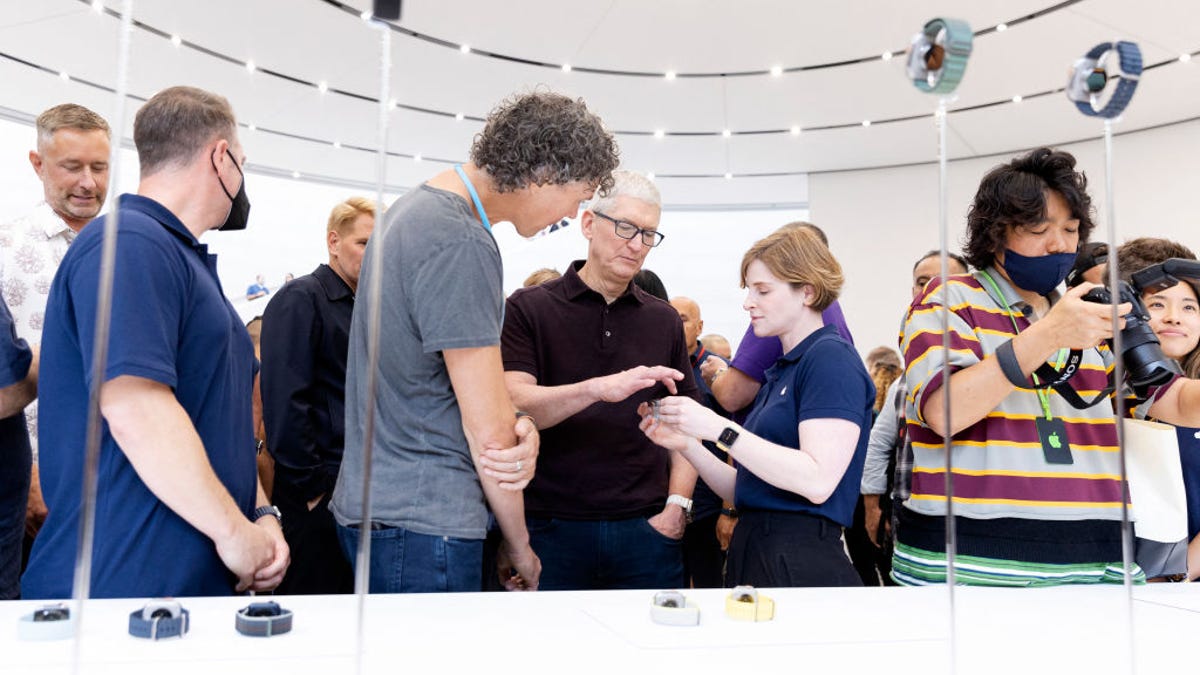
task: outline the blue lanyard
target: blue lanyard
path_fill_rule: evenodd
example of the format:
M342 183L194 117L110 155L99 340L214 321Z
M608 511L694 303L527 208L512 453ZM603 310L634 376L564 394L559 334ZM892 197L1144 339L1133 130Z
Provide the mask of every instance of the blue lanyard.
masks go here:
M487 231L491 232L492 228L490 222L479 197L476 190L463 169L461 164L456 164L454 168L466 187L481 218L482 223Z

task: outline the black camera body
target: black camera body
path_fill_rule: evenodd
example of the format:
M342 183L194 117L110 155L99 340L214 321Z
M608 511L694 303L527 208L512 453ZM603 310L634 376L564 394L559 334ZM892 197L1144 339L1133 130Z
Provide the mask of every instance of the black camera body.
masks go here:
M1131 312L1123 316L1126 326L1120 331L1122 350L1121 356L1131 384L1139 388L1164 384L1176 375L1181 375L1182 371L1176 361L1163 354L1160 342L1149 323L1150 315L1141 298L1141 293L1128 283L1121 281L1118 288L1119 302L1132 304ZM1098 287L1092 289L1082 296L1082 300L1102 304L1112 304L1112 294L1108 288Z

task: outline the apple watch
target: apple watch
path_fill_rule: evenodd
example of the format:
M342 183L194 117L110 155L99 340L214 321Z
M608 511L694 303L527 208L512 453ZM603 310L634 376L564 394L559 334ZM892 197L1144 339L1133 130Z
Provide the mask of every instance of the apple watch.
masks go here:
M693 512L693 500L678 494L670 494L666 501L666 505L679 505L683 510L688 523L692 522Z
M650 611L651 620L659 624L677 626L694 626L699 624L700 615L698 606L687 601L684 595L680 591L671 590L656 592Z
M739 437L740 432L732 427L726 427L720 434L716 441L716 445L719 449L728 454L731 447Z
M1084 115L1109 119L1118 117L1129 103L1135 91L1143 71L1143 61L1140 49L1136 43L1125 41L1099 43L1074 64L1065 92L1067 96ZM1106 87L1109 77L1106 66L1114 52L1117 57L1117 69L1113 77L1118 81L1107 104L1098 108L1100 94Z
M251 518L251 522L256 522L263 517L269 515L275 517L280 524L282 524L282 514L279 508L271 504L256 508L253 512Z
M189 631L189 613L178 601L168 598L149 601L143 608L133 611L129 616L128 631L131 636L155 641L166 638L181 637Z
M729 618L741 621L762 622L772 620L774 615L774 603L772 599L759 593L753 587L744 585L735 587L726 598L725 609L726 614Z
M283 608L274 601L252 603L237 612L236 617L235 628L240 634L252 637L270 637L291 632L293 620L293 613Z
M64 603L57 603L40 607L29 614L21 616L18 621L18 639L29 641L45 641L67 639L72 637L74 633L74 622L68 606Z
M973 33L969 25L964 20L945 18L934 18L926 23L921 32L914 36L909 52L907 74L917 88L924 92L944 94L952 92L962 79L973 45Z

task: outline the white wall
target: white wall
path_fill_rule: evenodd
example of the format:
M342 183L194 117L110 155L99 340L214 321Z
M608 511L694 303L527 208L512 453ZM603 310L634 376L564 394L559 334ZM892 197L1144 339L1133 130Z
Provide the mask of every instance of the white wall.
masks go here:
M911 267L917 256L938 245L936 164L922 166L813 175L780 202L790 202L796 193L809 195L811 219L828 233L832 250L846 269L843 307L861 353L877 345L895 345L898 323L908 300ZM783 223L810 216L802 209L736 212L667 210L661 224L667 241L648 256L646 266L659 274L672 295L688 295L700 302L706 331L725 334L735 345L746 324L737 274L742 253L756 240ZM325 259L324 228L330 207L346 197L363 191L249 173L247 188L253 205L248 231L240 233L208 233L204 239L220 257L219 270L227 294L237 298L258 272L266 276L268 287L277 287L285 273L305 274ZM1176 239L1200 251L1200 239L1190 207L1200 176L1200 125L1200 121L1118 136L1115 140L1115 177L1118 241L1148 234ZM585 242L575 225L530 241L521 240L506 223L495 228L505 261L505 292L515 290L528 273L543 265L564 270L571 260L585 256ZM25 158L35 142L32 127L0 120L0 218L24 213L40 199L41 187ZM950 162L950 243L957 251L968 206L982 174L1009 156ZM1099 226L1093 238L1107 238L1103 145L1099 140L1062 146L1076 155L1089 177ZM136 190L136 159L130 150L123 153L119 190ZM1095 122L1081 121L1082 134L1097 127ZM669 183L663 186L665 202L672 202ZM243 139L252 158L254 138ZM241 307L250 316L261 310Z
M324 228L332 206L355 193L373 198L373 191L357 190L247 172L247 192L252 204L249 225L245 232L209 232L202 239L219 258L218 268L224 289L246 319L260 313L267 300L244 301L244 291L258 273L264 274L268 288L277 289L287 271L302 276L327 259ZM707 332L721 332L735 344L747 325L737 275L742 253L755 241L783 223L806 217L804 210L730 212L670 211L664 214L660 230L668 236L663 245L649 254L646 265L662 278L670 294L692 296L701 306ZM506 293L516 289L530 272L543 266L565 270L570 261L586 256L586 243L576 225L526 242L509 225L499 223L494 231L504 257ZM23 214L42 198L42 187L26 158L36 141L33 127L0 119L0 219ZM122 151L121 165L110 186L110 204L117 191L136 192L138 170L134 151ZM792 176L780 201L804 197L805 183ZM247 134L242 140L250 157L254 157L255 136ZM663 186L665 202L671 202L670 184ZM444 165L428 164L430 174L441 170ZM388 204L396 195L387 195Z
M914 167L809 175L811 219L829 234L831 248L845 268L847 282L841 300L860 352L864 353L876 345L896 346L899 322L910 298L911 269L918 256L939 245L937 164ZM1114 137L1114 201L1116 205L1117 243L1138 236L1158 236L1175 239L1200 252L1200 221L1192 210L1200 180L1200 120ZM967 210L981 177L991 168L1010 159L1008 155L949 163L949 239L951 250L960 251ZM1097 215L1092 240L1107 240L1108 232L1103 145L1101 140L1059 146L1075 155L1087 176ZM1100 132L1099 122L1080 119L1081 135Z

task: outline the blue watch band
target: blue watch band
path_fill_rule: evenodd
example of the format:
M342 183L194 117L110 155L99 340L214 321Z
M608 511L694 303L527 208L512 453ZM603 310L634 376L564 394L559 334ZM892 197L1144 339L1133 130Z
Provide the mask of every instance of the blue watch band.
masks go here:
M1136 89L1143 70L1142 54L1137 44L1129 41L1103 42L1092 48L1083 58L1076 62L1067 89L1068 96L1082 113L1088 116L1109 119L1117 118L1128 105ZM1120 69L1112 78L1117 80L1115 89L1106 105L1097 110L1096 102L1109 77L1105 70L1097 67L1100 60L1109 51L1116 52Z
M189 612L176 601L164 600L151 601L151 602L130 614L128 629L130 635L135 637L153 640L175 637L181 637L189 631Z
M274 601L253 603L238 611L236 617L235 628L240 634L252 637L270 637L291 632L293 620L293 613L289 610L283 608Z

